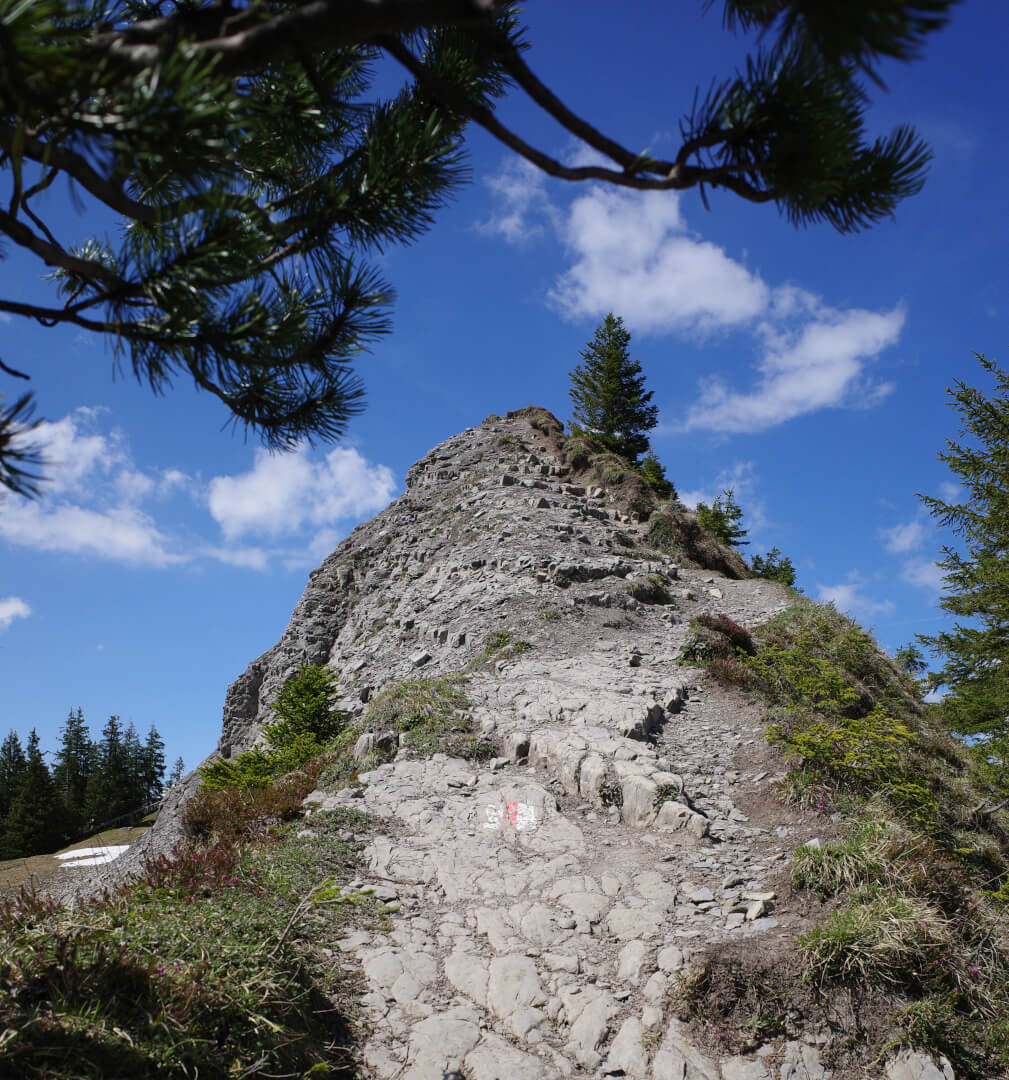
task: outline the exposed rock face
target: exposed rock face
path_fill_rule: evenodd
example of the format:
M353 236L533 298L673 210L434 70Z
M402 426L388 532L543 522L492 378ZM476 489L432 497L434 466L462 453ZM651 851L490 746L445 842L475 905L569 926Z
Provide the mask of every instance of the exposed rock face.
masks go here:
M427 678L457 671L483 649L489 634L506 628L537 645L578 657L587 642L624 640L617 628L655 636L712 604L713 575L687 572L671 591L682 608L649 606L632 598L632 586L647 589L649 575L692 565L688 555L740 575L746 572L738 556L710 542L698 548L691 515L681 513L672 525L684 553L678 558L641 551L650 544L640 508L648 487L633 475L606 489L591 481L591 467L577 473L567 461L557 436L561 426L544 410L528 409L503 419L494 418L439 445L407 472L407 494L353 533L315 570L280 642L253 662L226 694L220 751L226 756L248 747L271 714L269 705L287 678L303 663L328 663L339 671L348 698L342 704L359 713L371 691L422 671ZM745 612L754 619L784 605L784 594L769 582L726 583L743 591Z
M701 673L676 664L690 618L709 610L753 627L793 603L787 589L749 578L737 557L699 534L686 513L668 517L657 533L632 479L603 487L565 459L553 419L538 409L492 419L441 444L410 470L406 495L352 534L314 573L282 639L230 687L220 752L232 755L253 743L283 682L305 661L329 664L340 673L341 703L364 725L367 702L399 680L445 676L468 669L466 719L497 748L494 759L474 762L441 754L425 759L403 750L344 790L315 792L306 802L310 816L348 805L395 824L370 844L366 879L393 907L384 930L359 930L332 944L365 973L369 988L363 1003L373 1030L363 1055L371 1076L401 1080L518 1080L618 1076L644 1080L825 1080L874 1074L832 1065L823 1054L825 1032L798 1029L749 1055L729 1054L696 1037L670 1007L670 989L704 947L733 942L773 956L805 925L805 914L787 901L787 867L793 848L815 837L815 824L781 805L768 791L781 766L762 738L761 705L701 682ZM890 1080L953 1077L947 1063L905 1053L885 1067ZM501 650L478 663L492 634L505 632L532 648ZM359 757L397 737L379 725L361 735Z

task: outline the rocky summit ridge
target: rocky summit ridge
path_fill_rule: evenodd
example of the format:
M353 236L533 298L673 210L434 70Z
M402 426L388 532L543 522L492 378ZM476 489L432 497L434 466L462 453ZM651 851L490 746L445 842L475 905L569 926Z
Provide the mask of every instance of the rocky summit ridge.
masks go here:
M350 784L324 784L306 800L306 825L337 807L354 807L390 825L368 843L366 872L354 886L377 888L391 911L382 928L357 929L329 945L365 978L363 1071L382 1080L519 1080L619 1076L643 1080L810 1080L862 1076L907 1080L952 1080L949 1063L906 1051L868 1068L832 1051L832 1023L793 1025L747 1052L719 1051L717 1038L678 1015L672 992L699 955L714 948L783 956L810 916L788 887L789 858L798 846L818 842L824 821L784 804L772 790L784 767L763 736L761 703L707 682L703 672L678 662L693 617L711 612L753 628L795 603L794 592L748 576L739 558L702 533L690 513L674 506L656 509L639 477L574 452L550 413L532 408L488 420L443 442L409 470L405 495L353 533L315 570L280 642L253 662L228 690L218 753L226 757L253 746L278 691L303 663L327 664L339 673L339 705L351 716L359 772ZM442 693L453 719L423 747L393 721L408 705L438 714Z

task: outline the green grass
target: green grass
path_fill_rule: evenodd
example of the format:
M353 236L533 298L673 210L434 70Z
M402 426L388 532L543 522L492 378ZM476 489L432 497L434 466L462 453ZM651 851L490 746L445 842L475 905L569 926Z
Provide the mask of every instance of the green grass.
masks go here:
M349 726L327 748L327 762L319 778L322 787L338 786L355 779L357 775L392 760L401 749L416 757L429 757L439 752L471 760L486 760L498 754L498 744L475 731L468 711L471 703L464 689L467 675L459 674L429 679L405 680L387 688L370 702L362 720L358 724ZM374 733L378 740L376 748L359 762L354 759L352 753L355 743L364 732Z
M62 849L57 853L0 861L0 895L17 891L23 887L31 887L33 883L40 882L58 872L62 860L55 858L56 854L86 847L130 844L148 831L149 824L104 830Z
M472 673L486 668L491 662L495 663L500 660L514 658L532 650L534 646L529 641L516 638L511 631L496 631L487 636L483 650L469 661L465 669L465 673Z
M4 1076L16 1080L96 1080L161 1076L211 1080L251 1075L351 1077L354 1073L354 1002L360 990L356 975L341 968L328 949L352 922L380 923L382 906L365 895L353 902L332 903L334 886L349 881L360 867L360 850L373 825L361 814L344 810L311 818L312 838L301 838L300 801L316 780L311 770L266 788L266 793L204 790L194 816L195 837L183 851L149 864L143 879L73 913L25 893L0 905L0 1035Z
M778 790L788 801L843 822L843 832L818 849L805 846L794 852L792 886L832 902L832 911L797 942L806 975L826 997L842 986L856 989L860 1007L888 1011L891 1024L890 1047L911 1046L950 1057L959 1077L989 1080L992 1068L1009 1068L1009 939L1004 898L1009 896L1009 823L1004 809L978 815L976 807L995 803L969 753L940 728L913 680L879 649L869 634L832 608L803 600L750 633L722 616L696 619L681 657L684 662L703 665L715 680L758 695L767 703L766 737L781 749L789 769Z
M667 588L669 582L665 576L660 574L649 574L646 581L633 582L628 589L629 595L639 602L651 605L668 605L673 603L673 599Z

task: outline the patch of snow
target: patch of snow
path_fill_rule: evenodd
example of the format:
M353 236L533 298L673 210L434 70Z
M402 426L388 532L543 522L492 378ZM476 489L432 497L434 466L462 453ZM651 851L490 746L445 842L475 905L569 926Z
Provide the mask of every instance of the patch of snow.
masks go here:
M111 845L103 847L87 847L57 854L53 857L63 861L59 864L66 868L90 866L105 864L115 860L128 850L130 845Z

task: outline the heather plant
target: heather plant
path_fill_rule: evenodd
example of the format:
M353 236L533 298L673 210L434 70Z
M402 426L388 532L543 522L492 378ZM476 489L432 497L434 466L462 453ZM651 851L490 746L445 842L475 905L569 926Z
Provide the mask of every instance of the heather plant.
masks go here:
M340 935L351 916L356 925L378 925L384 909L375 899L349 889L367 833L375 827L363 814L343 809L284 826L282 817L303 817L300 804L317 763L300 780L274 783L257 802L238 789L210 791L186 813L192 838L170 856L150 861L140 879L72 912L25 892L0 901L0 1036L3 1076L12 1080L68 1080L72 1078L175 1076L186 1078L267 1075L351 1077L354 1071L354 1001L360 990L357 977L317 943Z

